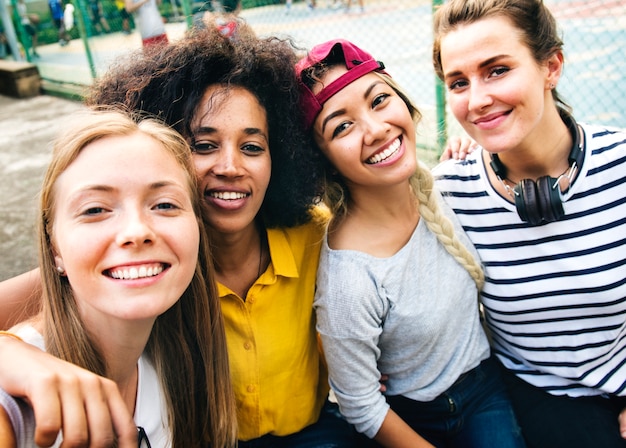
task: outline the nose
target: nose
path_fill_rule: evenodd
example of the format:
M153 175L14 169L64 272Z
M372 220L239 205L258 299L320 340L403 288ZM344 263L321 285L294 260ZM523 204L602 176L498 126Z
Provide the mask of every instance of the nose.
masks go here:
M493 100L486 86L476 82L470 84L469 92L468 109L470 111L479 111L492 104Z
M131 211L126 211L121 218L120 228L116 239L119 246L124 247L138 247L142 245L154 243L155 239L155 234L148 217L145 213L140 210L133 210Z
M242 159L242 155L239 147L233 144L225 144L215 153L216 159L212 170L215 175L227 177L236 177L241 175L243 170Z
M367 145L371 145L381 140L385 139L390 129L390 126L380 114L371 111L362 117L361 124L364 135L364 143Z

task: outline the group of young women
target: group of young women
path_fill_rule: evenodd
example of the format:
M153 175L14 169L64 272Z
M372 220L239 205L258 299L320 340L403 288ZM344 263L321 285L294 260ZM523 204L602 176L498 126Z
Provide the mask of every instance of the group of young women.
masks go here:
M50 445L59 431L76 445L99 446L117 435L121 447L137 432L153 446L232 446L235 442L244 447L363 447L368 439L381 446L504 447L625 446L623 334L626 242L614 236L623 228L626 133L577 123L555 91L565 62L555 20L541 0L450 0L435 13L434 68L447 87L451 111L480 148L463 161L450 160L431 172L415 158L415 128L421 114L379 61L349 41L333 40L312 48L299 61L290 41L249 35L227 38L214 29L196 30L157 53L136 55L112 69L94 88L88 104L111 105L156 116L178 132L189 145L197 186L183 161L175 171L162 170L171 154L163 138L135 129L117 133L104 126L103 113L134 123L120 112L91 112L103 134L76 143L72 157L54 155L48 203L42 203L41 270L2 283L0 297L7 311L43 300L43 314L0 338L2 402L12 419L0 412L0 432ZM153 406L151 425L142 421L144 379L148 370L162 403ZM102 365L97 368L57 345L77 334ZM196 380L194 392L167 378L170 368ZM111 221L102 244L78 239ZM35 436L20 434L24 421L33 432L28 406L9 395L26 398L34 413ZM102 164L102 176L83 185L89 164ZM66 137L73 141L91 127L84 121ZM14 340L16 335L47 350L61 360ZM167 365L174 347L187 364ZM184 311L192 299L213 311ZM52 312L55 296L75 305ZM171 276L183 266L188 274L168 288ZM197 407L178 413L192 392ZM104 157L102 146L121 152L118 157ZM215 362L199 373L196 359ZM186 215L187 230L171 226ZM74 326L60 319L70 308ZM111 378L113 383L61 359ZM203 278L204 288L183 289ZM90 397L93 384L107 392ZM328 401L329 384L338 404ZM204 252L205 229L211 254ZM486 313L481 323L479 295ZM130 334L138 320L143 331ZM183 423L191 430L179 439Z

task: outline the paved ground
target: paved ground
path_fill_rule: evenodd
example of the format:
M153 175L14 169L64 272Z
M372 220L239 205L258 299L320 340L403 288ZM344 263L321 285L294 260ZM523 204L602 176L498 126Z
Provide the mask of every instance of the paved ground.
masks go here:
M82 107L81 103L44 95L20 100L0 95L0 204L0 281L30 269L36 265L35 233L33 229L36 194L40 185L43 173L49 161L49 143L53 137L59 119Z

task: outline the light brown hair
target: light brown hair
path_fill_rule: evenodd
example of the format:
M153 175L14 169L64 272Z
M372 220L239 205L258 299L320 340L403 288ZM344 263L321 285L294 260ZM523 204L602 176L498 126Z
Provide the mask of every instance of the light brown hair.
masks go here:
M52 160L45 175L41 192L38 226L40 264L43 286L44 339L47 351L55 356L107 377L107 367L97 345L90 337L81 320L71 287L66 277L61 277L56 270L52 237L55 214L55 182L88 144L105 137L130 135L140 132L159 141L164 149L174 156L180 169L184 170L188 180L188 190L198 222L200 240L198 261L192 281L177 303L157 318L145 350L157 371L165 394L172 436L173 446L205 446L222 447L233 446L236 442L236 413L230 380L225 335L206 233L200 218L200 209L195 175L188 144L178 133L156 120L125 112L104 109L84 111L72 121L74 125L60 134L54 144Z

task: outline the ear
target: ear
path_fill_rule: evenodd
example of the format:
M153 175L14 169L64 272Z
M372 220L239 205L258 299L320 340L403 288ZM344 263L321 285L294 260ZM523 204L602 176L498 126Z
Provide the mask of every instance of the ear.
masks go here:
M545 64L547 69L546 85L546 89L551 90L557 86L562 73L564 62L564 57L562 52L563 51L559 50L554 53L547 59Z
M62 257L56 254L55 253L54 257L56 268L60 276L61 275L65 275L65 271L64 264Z

